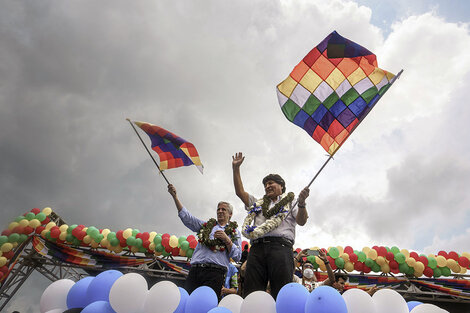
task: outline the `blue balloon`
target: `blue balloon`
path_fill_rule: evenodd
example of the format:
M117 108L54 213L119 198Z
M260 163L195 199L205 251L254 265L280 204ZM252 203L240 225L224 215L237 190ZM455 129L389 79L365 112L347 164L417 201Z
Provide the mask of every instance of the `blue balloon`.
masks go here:
M122 273L116 270L108 270L103 272L96 276L94 280L89 284L87 292L87 298L90 303L97 301L109 301L109 294L112 286L117 279L123 275Z
M213 308L217 307L218 303L218 299L216 294L213 289L207 286L201 286L194 290L188 298L186 302L185 313L206 313Z
M302 285L298 283L289 283L281 288L277 296L276 303L276 313L305 313L305 304L309 295L308 290Z
M80 280L74 284L68 292L66 301L68 309L75 308L83 308L92 302L89 302L87 296L87 291L88 287L95 277L89 276Z
M184 288L178 287L180 292L180 301L178 306L174 312L172 313L185 313L185 307L188 297L189 299L189 295L188 293Z
M343 298L336 289L329 286L319 286L312 291L308 297L305 306L305 313L347 313L347 307L345 302Z
M105 301L95 301L84 308L81 312L82 313L116 313L112 308L109 302Z
M409 301L408 303L407 301L408 308L410 312L411 312L413 308L421 304L422 304L422 302L416 301Z
M207 312L208 313L233 313L232 311L224 307L217 307L215 308L214 308Z

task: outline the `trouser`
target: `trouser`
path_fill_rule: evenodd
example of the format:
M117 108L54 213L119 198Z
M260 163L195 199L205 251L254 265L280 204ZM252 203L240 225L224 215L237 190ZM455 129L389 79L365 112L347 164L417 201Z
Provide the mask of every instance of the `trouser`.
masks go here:
M226 268L221 266L217 267L213 265L201 264L192 265L187 278L184 285L184 289L190 294L196 289L201 286L207 286L213 289L217 296L220 301L221 295L221 289L224 283L225 279Z
M270 236L261 241L254 241L248 256L244 283L243 296L245 297L254 291L260 290L265 291L269 280L271 290L271 294L275 300L278 293L283 286L293 281L294 263L292 245L286 240L276 239L274 242Z

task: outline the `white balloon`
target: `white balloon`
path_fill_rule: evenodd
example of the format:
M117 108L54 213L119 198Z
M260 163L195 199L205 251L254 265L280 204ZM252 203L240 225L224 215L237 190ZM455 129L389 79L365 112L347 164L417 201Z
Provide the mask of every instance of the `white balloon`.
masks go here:
M442 309L435 305L431 304L420 304L413 308L411 312L409 313L443 313L448 311Z
M111 306L117 313L134 313L141 312L143 305L148 293L148 286L144 277L135 273L128 273L118 278L111 287L109 298Z
M51 310L44 313L62 313L65 311L62 309L55 309Z
M376 312L385 313L409 313L408 305L403 297L397 292L394 290L385 288L379 290L375 292L372 298Z
M249 294L243 301L240 309L240 313L276 313L276 305L275 301L271 295L263 291L256 291Z
M173 313L176 309L178 307L181 296L178 288L173 282L167 281L160 281L153 286L149 291L145 300L143 311L145 313Z
M67 310L67 305L66 303L67 295L70 289L75 283L75 282L69 279L62 279L54 282L47 287L43 293L40 300L40 312L43 313L56 309L62 309L62 311Z
M345 300L348 311L348 313L376 313L375 307L371 296L366 292L360 289L356 288L352 288L344 292L342 296Z
M226 296L220 301L220 302L218 306L220 307L224 307L232 311L232 313L240 313L241 306L243 301L242 297L236 294L230 294Z

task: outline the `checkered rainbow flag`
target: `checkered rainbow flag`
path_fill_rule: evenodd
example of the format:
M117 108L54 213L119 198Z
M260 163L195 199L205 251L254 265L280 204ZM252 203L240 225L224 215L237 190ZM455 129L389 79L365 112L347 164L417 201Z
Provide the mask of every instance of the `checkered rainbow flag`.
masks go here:
M139 127L150 137L152 149L159 155L160 161L160 170L164 170L184 166L195 165L202 174L203 172L203 167L198 153L193 144L178 136L158 126L148 123L135 121L134 123Z
M284 115L293 123L304 129L315 140L332 156L349 136L394 81L396 76L377 67L376 56L365 48L341 36L335 30L306 55L283 82L277 85L277 93L279 102Z

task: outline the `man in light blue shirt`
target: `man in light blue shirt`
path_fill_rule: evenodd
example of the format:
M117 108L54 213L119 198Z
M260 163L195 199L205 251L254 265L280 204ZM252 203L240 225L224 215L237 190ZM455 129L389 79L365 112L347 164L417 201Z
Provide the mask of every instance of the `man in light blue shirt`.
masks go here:
M184 207L178 198L175 187L170 184L167 189L172 196L178 211L178 215L185 226L191 230L198 233L199 242L196 247L192 256L191 262L191 267L184 287L189 294L197 288L204 285L212 288L220 299L222 286L224 283L224 278L230 263L230 258L236 262L240 260L241 256L241 235L237 228L237 223L229 221L233 212L233 208L228 202L219 202L217 206L217 219L210 219L206 222L195 217Z

